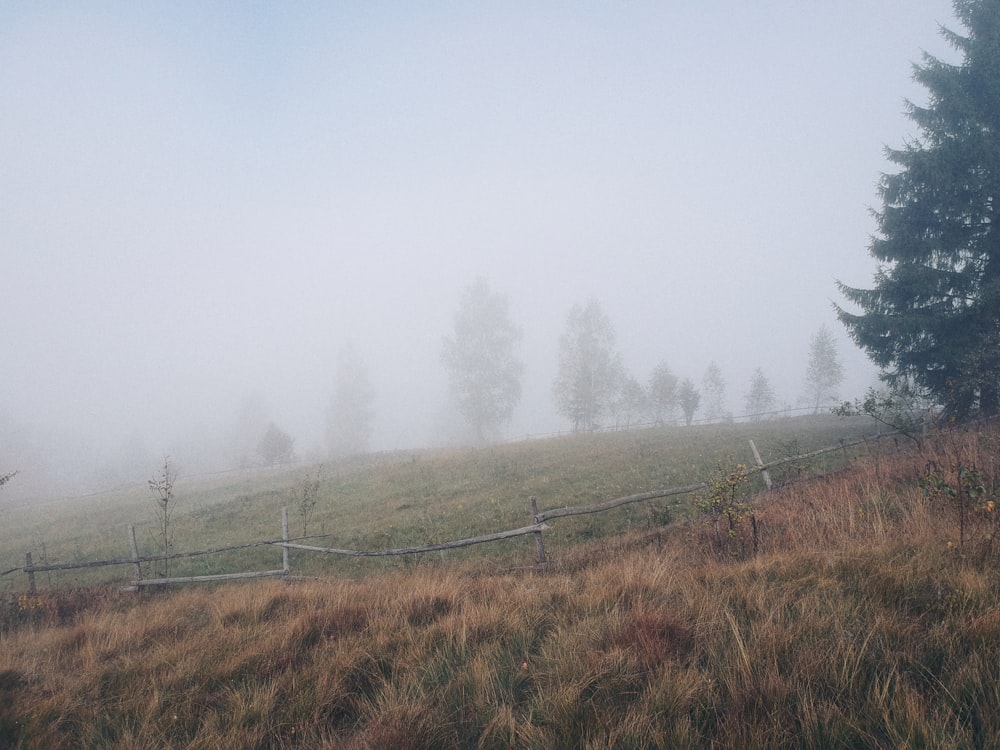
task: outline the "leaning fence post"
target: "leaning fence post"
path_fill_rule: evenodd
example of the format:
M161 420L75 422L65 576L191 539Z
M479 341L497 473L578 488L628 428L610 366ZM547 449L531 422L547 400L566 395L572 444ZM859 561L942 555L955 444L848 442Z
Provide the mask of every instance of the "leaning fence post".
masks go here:
M25 556L25 569L28 579L29 594L36 594L36 586L32 561L32 556L30 552L27 552Z
M140 560L135 533L134 525L130 525L129 528L131 551L134 562L135 576L135 587L137 592L141 589L141 567Z
M766 469L754 441L751 439L749 443L753 453L757 466L761 471L761 475L768 490L772 489L772 482L768 470Z
M287 544L289 540L288 511L287 506L282 507L282 539ZM286 576L289 574L290 570L289 548L286 546L282 546L283 564L283 571Z
M541 530L533 532L535 540L536 550L536 563L543 566L547 562ZM538 524L538 514L537 499L534 495L529 498L533 524Z

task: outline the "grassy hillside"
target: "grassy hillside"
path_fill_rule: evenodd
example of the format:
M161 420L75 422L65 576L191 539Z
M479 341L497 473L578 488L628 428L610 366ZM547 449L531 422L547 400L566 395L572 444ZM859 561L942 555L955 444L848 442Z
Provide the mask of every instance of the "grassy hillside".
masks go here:
M175 551L191 551L280 537L280 507L288 506L292 535L302 534L301 493L307 481L319 479L316 504L305 531L327 535L313 544L354 549L381 549L423 545L520 527L530 523L529 497L537 496L540 510L592 503L624 495L705 481L718 464L753 463L747 440L753 439L767 461L829 445L874 431L869 421L826 416L750 424L641 430L516 443L485 448L383 454L335 464L230 474L213 477L185 477L181 465L172 523ZM124 490L26 508L0 509L0 570L23 566L25 552L32 552L33 561L69 562L130 557L128 526L134 524L141 554L152 555L157 551L155 506L148 488L142 484ZM690 505L687 498L624 508L613 513L555 521L545 540L555 557L582 541L662 524ZM280 567L281 554L275 548L258 548L173 562L170 570L180 576ZM356 560L293 552L292 571L307 575L356 575L432 562L429 557ZM531 540L514 540L436 556L438 561L477 559L500 565L522 564L532 559ZM132 573L128 567L39 574L39 586L58 587L127 582ZM846 457L838 453L809 465L783 468L777 478L805 470L820 470ZM0 592L25 590L24 575L0 577Z
M31 748L291 748L496 748L996 747L1000 729L1000 584L995 569L1000 441L993 433L955 432L932 436L920 450L872 449L849 466L791 484L743 506L744 488L730 495L723 480L714 485L740 508L731 537L724 513L716 517L729 540L757 530L757 553L719 544L713 519L694 518L665 525L634 523L629 530L561 546L558 565L543 572L467 560L427 561L365 575L290 583L275 581L129 595L106 588L8 597L0 643L0 746Z

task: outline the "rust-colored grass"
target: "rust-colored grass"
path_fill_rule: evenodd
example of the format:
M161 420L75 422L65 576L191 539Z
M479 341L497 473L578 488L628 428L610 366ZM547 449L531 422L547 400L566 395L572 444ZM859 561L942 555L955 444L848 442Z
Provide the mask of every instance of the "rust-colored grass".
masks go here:
M684 748L997 747L1000 734L1000 587L992 545L997 450L992 434L953 431L930 439L921 451L873 453L846 468L753 499L759 534L757 555L739 559L706 545L697 520L568 548L557 565L545 571L487 569L470 563L420 565L354 580L272 581L143 595L56 593L8 601L0 644L0 746L15 748ZM935 462L945 483L956 464L974 468L983 490L964 507L921 481ZM965 538L957 537L960 510L964 512Z

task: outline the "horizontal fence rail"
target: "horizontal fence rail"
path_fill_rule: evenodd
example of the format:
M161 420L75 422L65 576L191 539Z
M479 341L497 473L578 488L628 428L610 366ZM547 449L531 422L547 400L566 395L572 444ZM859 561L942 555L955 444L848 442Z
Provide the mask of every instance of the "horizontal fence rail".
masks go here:
M22 571L27 575L29 592L36 593L34 573L124 565L132 565L135 569L134 583L123 590L136 591L145 586L179 584L268 577L288 577L290 573L289 550L355 557L385 557L418 554L455 549L534 534L536 549L536 565L548 565L541 533L551 528L544 522L555 519L606 512L629 504L693 493L708 488L708 483L700 482L689 485L645 492L611 499L588 505L563 507L538 512L536 497L529 498L532 523L527 526L464 539L419 546L381 550L355 550L301 544L302 540L324 538L330 535L289 536L287 507L281 509L282 536L278 538L217 547L204 550L149 556L138 555L134 526L129 527L132 557L71 563L34 565L30 552L25 555L25 565L3 571L0 576ZM262 546L280 547L282 551L282 567L278 569L205 575L147 578L142 577L141 564L201 556ZM896 433L887 433L849 441L794 456L763 463L754 443L750 441L756 465L750 470L762 474L769 488L769 469L888 437Z
M257 571L238 573L231 573L191 576L180 576L167 578L149 579L142 579L141 585L145 586L218 581L234 579L288 576L289 571L284 569L278 569L269 571ZM126 587L130 591L133 587Z
M135 557L73 563L31 565L27 565L5 571L0 575L20 571L27 573L79 569L109 566L134 565L136 563L158 562L195 557L229 551L271 545L285 540L279 539L259 541L202 550L161 555ZM315 538L311 536L302 538Z
M621 506L638 502L690 493L706 488L707 483L699 483L687 486L647 492L608 500L592 505L559 508L537 514L536 519L540 522L556 518L598 513L607 511Z
M280 541L271 543L277 546L288 548L338 555L364 557L373 557L396 556L431 552L465 547L540 532L549 528L545 523L537 523L530 526L485 535L466 539L445 542L418 547L400 548L396 549L373 551L324 548Z

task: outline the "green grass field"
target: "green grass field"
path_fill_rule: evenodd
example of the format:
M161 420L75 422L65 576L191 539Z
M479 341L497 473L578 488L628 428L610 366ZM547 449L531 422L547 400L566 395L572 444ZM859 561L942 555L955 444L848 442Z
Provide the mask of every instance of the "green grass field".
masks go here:
M875 432L868 420L824 416L747 424L655 429L576 436L487 447L385 454L332 464L202 477L178 477L171 524L174 552L194 551L281 537L281 508L287 505L291 536L302 535L301 492L307 478L319 478L319 490L305 532L324 535L310 544L348 549L379 550L431 544L526 526L531 522L529 497L536 496L540 510L594 503L621 496L706 481L721 464L754 463L748 441L753 438L766 462ZM133 489L21 508L0 509L0 570L22 566L29 551L35 564L130 558L129 525L135 525L140 554L152 557L160 548L155 503L146 485ZM497 565L525 564L533 559L533 541L523 538L419 557L358 559L292 552L292 572L303 575L354 575L435 561L479 559ZM689 496L625 507L611 513L553 521L545 543L554 556L580 542L664 523L688 511ZM201 575L281 568L281 553L276 547L255 548L171 561L171 575ZM127 582L133 574L129 566L37 573L40 588ZM841 453L802 466L784 467L775 472L777 480L799 471L818 471L845 459ZM26 589L24 574L9 574L0 580L0 592Z

